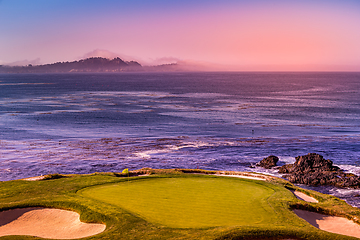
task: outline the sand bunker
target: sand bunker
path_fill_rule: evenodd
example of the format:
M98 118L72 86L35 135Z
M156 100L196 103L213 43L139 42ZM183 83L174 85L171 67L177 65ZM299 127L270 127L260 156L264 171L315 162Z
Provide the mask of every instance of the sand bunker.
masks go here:
M292 191L295 196L299 199L307 202L318 203L318 200L303 193L298 191Z
M300 210L296 209L294 211L297 216L305 220L312 225L322 230L334 233L350 236L360 238L360 225L359 225L348 219L341 217L330 216L308 211Z
M70 239L88 237L103 232L107 226L103 224L90 224L81 222L79 214L75 212L57 209L45 208L25 208L23 209L16 209L0 212L0 236L13 235L27 235L45 238L62 239Z
M255 175L233 175L219 174L215 174L215 176L220 176L231 177L242 178L255 180L259 180L266 181L266 178L265 177L261 178L263 177L259 177Z
M46 177L44 176L34 176L36 177L31 177L22 179L20 180L31 181L37 181L42 180Z

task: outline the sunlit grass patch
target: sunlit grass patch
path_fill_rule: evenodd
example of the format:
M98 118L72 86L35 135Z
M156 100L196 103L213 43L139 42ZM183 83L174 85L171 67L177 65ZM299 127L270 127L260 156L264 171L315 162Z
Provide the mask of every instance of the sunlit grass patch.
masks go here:
M156 178L144 180L131 181L91 188L82 191L82 195L94 198L101 201L119 206L151 222L171 227L182 228L195 228L221 226L266 225L274 222L277 218L276 214L270 205L266 200L276 191L263 182L236 179L193 177L194 178Z

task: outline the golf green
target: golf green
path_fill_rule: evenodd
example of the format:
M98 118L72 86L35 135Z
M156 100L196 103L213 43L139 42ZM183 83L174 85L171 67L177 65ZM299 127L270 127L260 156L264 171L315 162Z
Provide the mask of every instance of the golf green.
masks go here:
M181 177L179 178L147 178L107 185L103 185L84 189L79 193L84 196L117 206L142 218L150 222L161 225L174 228L199 228L221 226L261 226L270 224L276 221L277 215L267 200L276 190L266 183L261 181L222 177Z

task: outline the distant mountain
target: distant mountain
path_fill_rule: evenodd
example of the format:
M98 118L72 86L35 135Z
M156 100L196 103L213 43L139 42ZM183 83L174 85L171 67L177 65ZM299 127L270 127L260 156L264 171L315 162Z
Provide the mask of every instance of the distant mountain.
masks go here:
M138 62L134 61L124 61L118 57L111 60L109 59L98 57L92 57L81 60L70 62L59 62L50 64L31 66L33 65L23 66L0 66L0 73L59 73L82 72L125 72L140 71L144 71L142 66Z

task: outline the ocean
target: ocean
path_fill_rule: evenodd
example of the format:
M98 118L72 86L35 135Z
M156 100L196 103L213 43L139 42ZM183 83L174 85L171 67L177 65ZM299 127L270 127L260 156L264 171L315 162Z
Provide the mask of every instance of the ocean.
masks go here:
M122 171L125 167L131 170L145 167L156 168L197 168L213 170L254 171L280 176L273 170L265 170L254 165L268 155L277 155L280 159L279 165L294 162L296 156L314 152L322 155L347 171L360 175L360 73L293 73L289 72L251 73L226 72L208 73L187 73L129 73L109 74L105 73L73 74L0 74L0 182L53 173L67 174L76 173L83 174L97 172ZM360 206L359 190L339 189L332 187L319 187L315 190L335 195L344 199L354 206Z

